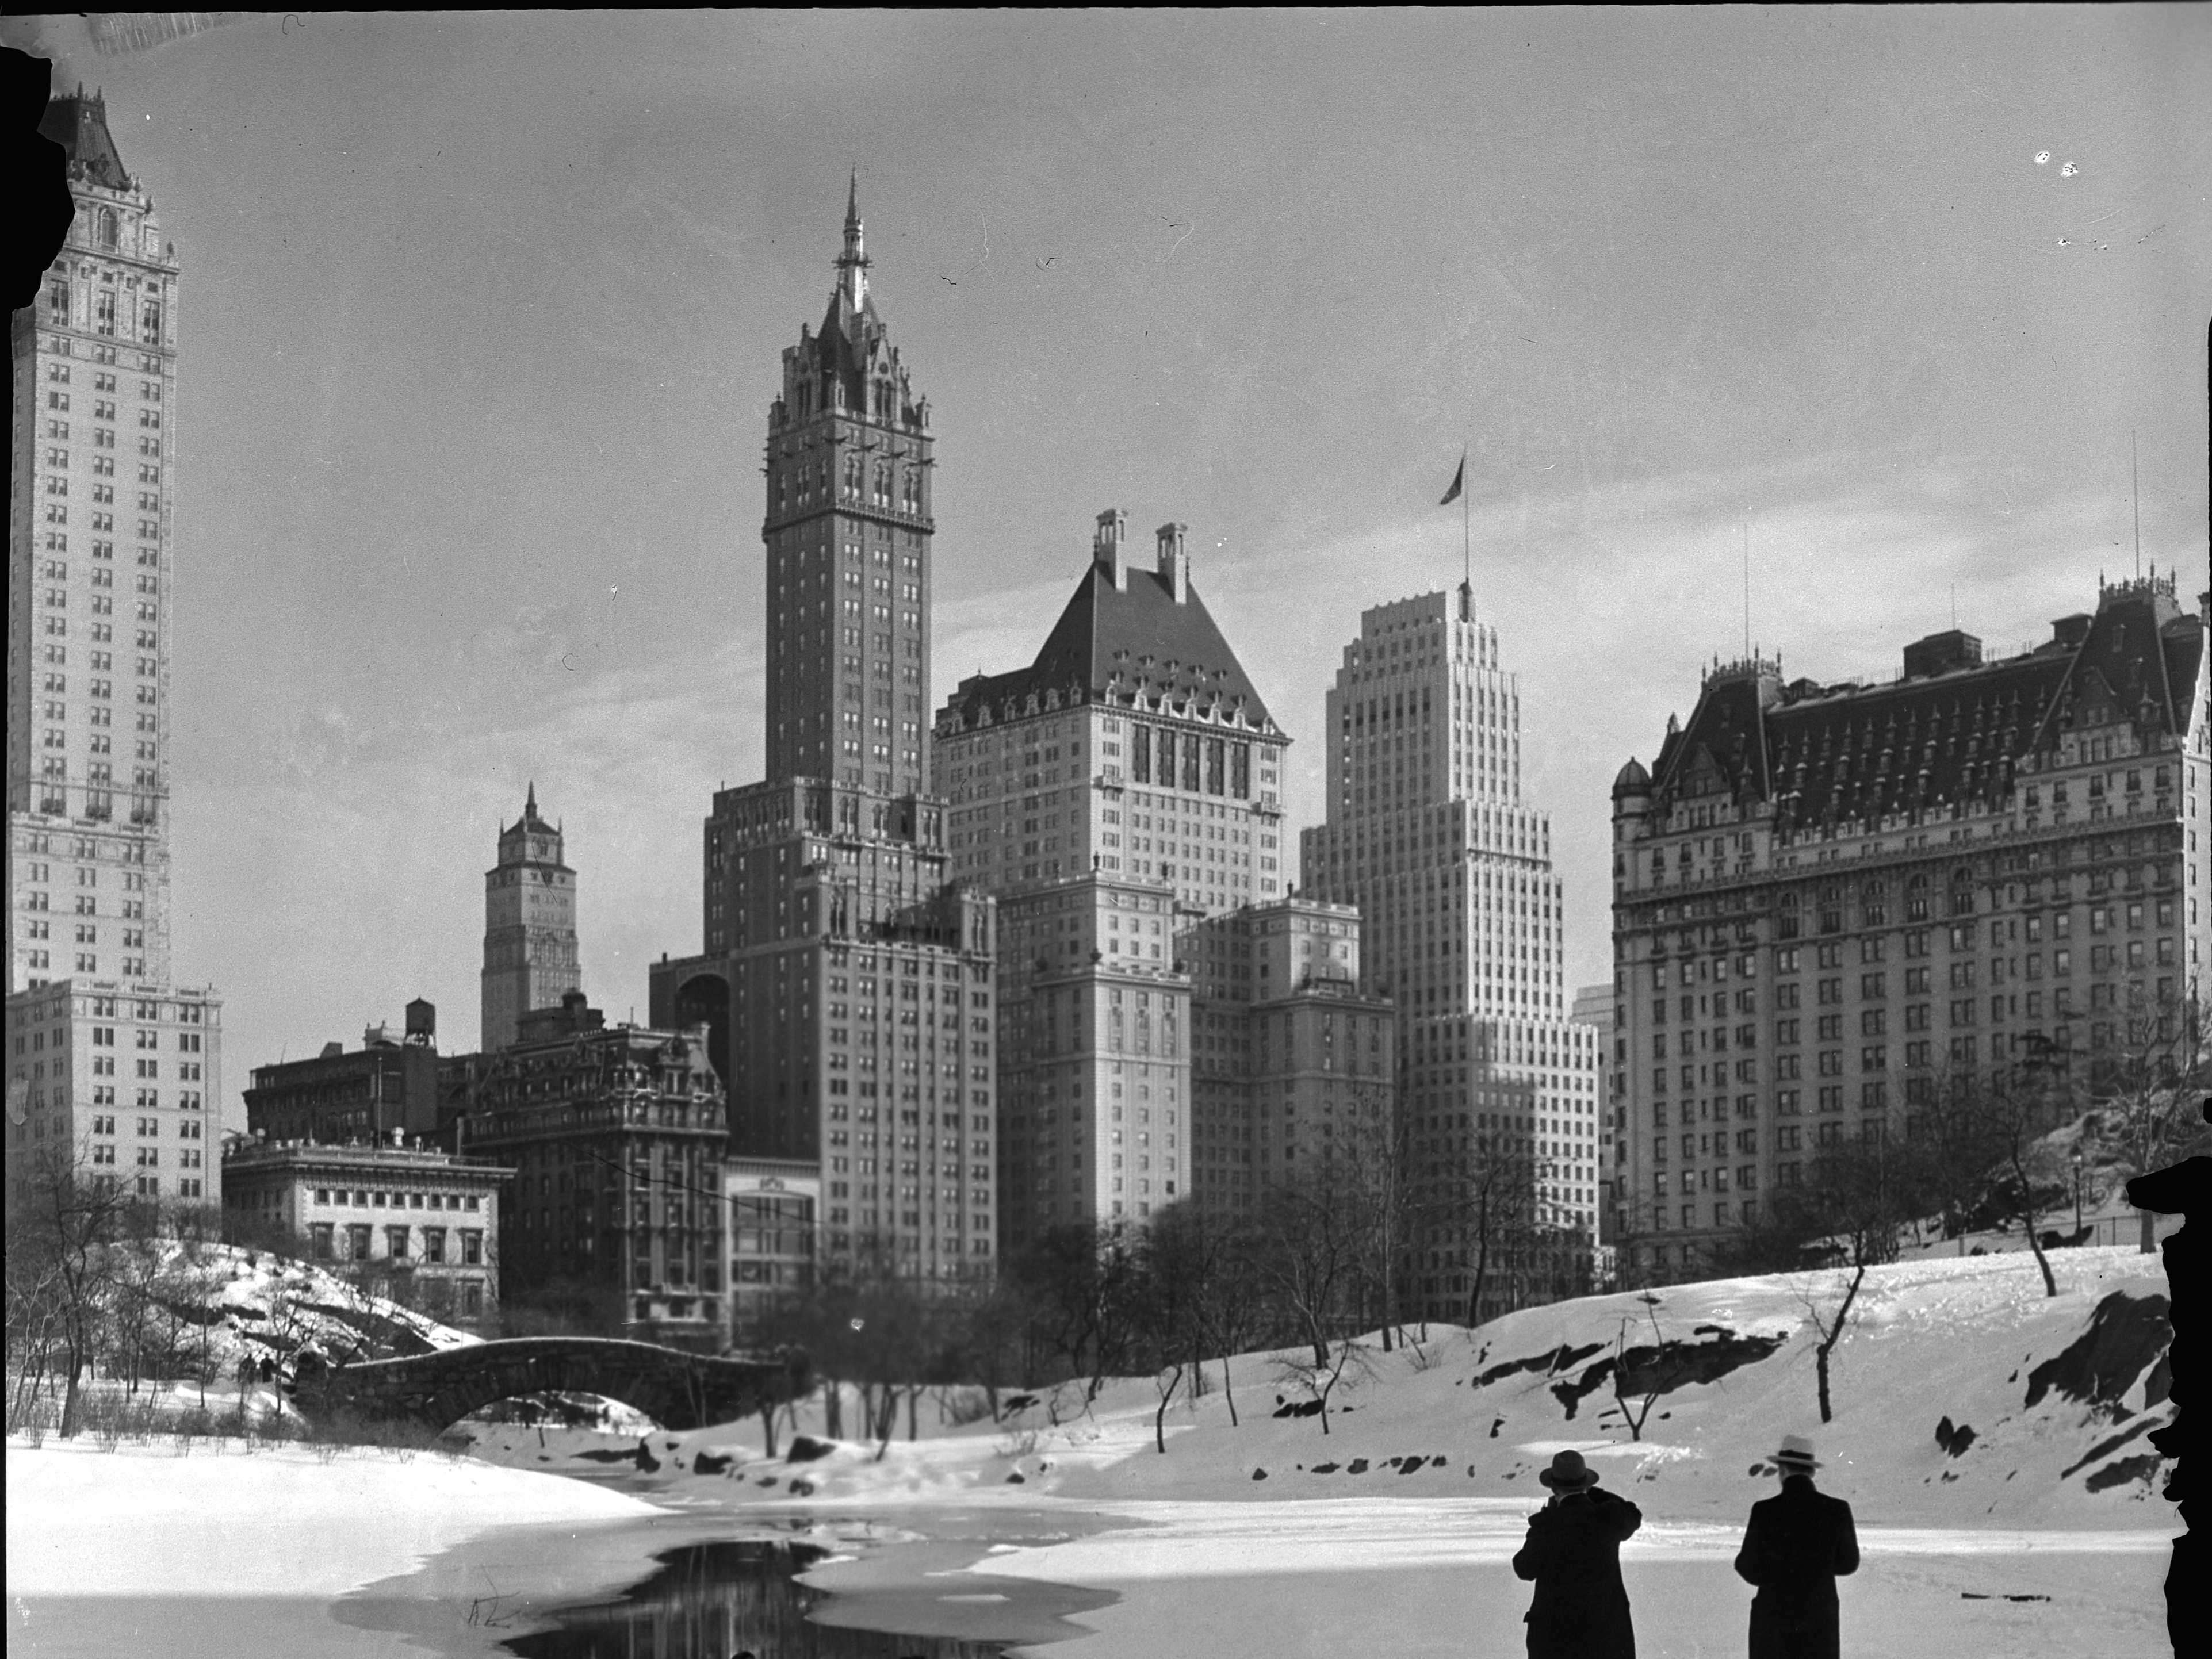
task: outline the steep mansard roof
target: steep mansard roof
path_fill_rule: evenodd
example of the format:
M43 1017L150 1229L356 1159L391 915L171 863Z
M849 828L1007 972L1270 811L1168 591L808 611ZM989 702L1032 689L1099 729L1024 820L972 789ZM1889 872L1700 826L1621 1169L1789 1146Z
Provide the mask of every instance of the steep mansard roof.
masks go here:
M1030 667L996 676L975 676L959 684L939 719L969 726L1027 713L1032 695L1042 708L1054 692L1064 706L1097 700L1193 716L1212 708L1226 721L1237 718L1273 741L1286 741L1194 586L1178 604L1168 578L1154 571L1127 569L1125 587L1117 587L1105 567L1094 562L1086 571Z
M2186 736L2206 641L2203 621L2179 611L2169 586L2131 583L2107 590L2094 617L2059 623L2060 639L2022 656L1878 685L1824 688L1802 679L1787 687L1761 664L1711 675L1688 725L1668 734L1652 771L1654 807L1662 812L1678 801L1708 797L1778 803L1778 821L1786 825L1855 821L1958 801L1997 801L2009 790L2016 764L2027 755L2053 750L2069 726L2126 718L2147 731Z
M70 163L82 167L93 183L106 188L121 191L131 189L132 182L123 165L106 123L103 97L100 94L86 94L80 85L75 94L51 98L39 125L40 134L62 146Z

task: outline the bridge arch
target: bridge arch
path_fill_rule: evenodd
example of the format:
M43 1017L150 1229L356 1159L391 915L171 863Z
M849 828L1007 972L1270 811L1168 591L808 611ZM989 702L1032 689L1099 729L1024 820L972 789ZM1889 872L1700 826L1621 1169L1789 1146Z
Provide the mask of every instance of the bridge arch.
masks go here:
M295 1375L295 1401L305 1413L349 1412L376 1420L411 1420L439 1431L501 1400L544 1393L591 1394L629 1404L670 1429L686 1430L738 1420L802 1394L812 1384L807 1358L793 1350L763 1355L712 1357L637 1341L580 1337L540 1337L494 1340L404 1358L336 1366L303 1361Z

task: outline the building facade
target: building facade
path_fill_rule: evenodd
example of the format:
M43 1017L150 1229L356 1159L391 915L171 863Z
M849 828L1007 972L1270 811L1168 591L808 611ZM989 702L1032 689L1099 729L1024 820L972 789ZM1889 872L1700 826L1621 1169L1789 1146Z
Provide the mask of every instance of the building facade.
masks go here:
M194 1205L219 1203L222 1091L221 1000L212 990L117 986L112 981L69 978L18 993L8 1001L9 1141L6 1189L10 1207L25 1198L41 1165L69 1165L97 1176L111 1176L139 1198Z
M399 1146L392 1142L329 1146L311 1141L234 1138L224 1147L222 1203L227 1237L240 1243L287 1240L309 1260L346 1267L366 1289L466 1329L487 1324L497 1315L501 1191L517 1171L485 1162Z
M732 1157L724 1165L724 1185L730 1213L730 1298L732 1343L742 1347L753 1342L765 1311L786 1299L805 1297L815 1285L816 1249L821 1214L822 1173L820 1164L803 1161Z
M1672 722L1652 769L1631 760L1613 785L1616 1066L1628 1121L1613 1203L1629 1271L1647 1281L1687 1276L1777 1188L1800 1183L1824 1146L1912 1133L1917 1115L1939 1109L1943 1081L2057 1056L2077 1106L2110 1085L2130 1044L2204 995L2212 778L2206 739L2206 599L2191 615L2157 574L2100 587L2096 611L2059 618L2049 642L2011 658L1985 662L1978 639L1953 629L1906 647L1900 678L1883 684L1784 682L1778 662L1755 658L1713 668L1686 726Z
M1522 796L1518 678L1503 666L1496 630L1479 622L1470 586L1437 592L1367 610L1328 696L1327 822L1303 833L1302 866L1306 893L1359 909L1370 986L1398 1006L1398 1085L1417 1182L1510 1152L1526 1171L1527 1236L1569 1261L1523 1274L1525 1291L1585 1281L1597 1231L1598 1056L1593 1033L1570 1019L1565 973L1563 883L1552 866L1549 817ZM1469 1316L1474 1252L1446 1200L1437 1198L1412 1290L1437 1317Z
M1034 884L1001 904L999 963L1002 1247L1018 1250L1055 1226L1143 1222L1191 1191L1192 1103L1190 981L1177 956L1178 898L1164 883L1095 873Z
M1098 514L1091 562L1030 666L963 681L937 716L935 755L954 872L998 898L1002 1243L1017 1249L1056 1224L1139 1224L1193 1191L1192 1000L1178 940L1194 921L1283 896L1280 776L1286 738L1274 722L1194 586L1184 526L1160 526L1153 569L1134 568L1124 546L1126 516L1115 509Z
M994 911L989 898L950 880L941 803L927 793L932 441L927 402L916 392L873 303L857 204L849 203L836 285L820 329L784 352L782 392L769 410L763 531L768 617L767 780L717 794L705 827L702 954L652 966L652 1018L659 1024L702 1023L716 1070L730 1082L732 1155L815 1162L823 1166L821 1266L828 1272L888 1269L927 1283L959 1279L992 1262L995 1235Z
M635 1338L714 1351L726 1344L723 1169L729 1132L722 1086L707 1057L704 1027L678 1030L608 1026L580 992L570 992L559 1007L525 1014L516 1042L500 1052L458 1060L465 1100L460 1150L514 1169L499 1262L502 1300L537 1302L573 1317L580 1313Z
M580 988L581 976L576 924L576 874L564 862L564 839L561 827L541 819L531 785L521 817L500 833L496 864L485 876L486 921L481 983L481 1051L489 1054L514 1042L522 1015L533 1010L557 1006L568 993Z
M318 1055L295 1061L282 1061L255 1067L244 1095L248 1133L271 1143L312 1142L328 1146L386 1142L395 1132L407 1139L443 1142L449 1135L456 1108L443 1075L449 1066L435 1048L435 1009L419 998L408 1005L404 1035L380 1024L365 1030L362 1048L348 1052L339 1042L327 1042Z
M1251 906L1195 922L1177 940L1192 985L1192 1196L1202 1212L1249 1217L1272 1188L1304 1172L1349 1171L1355 1161L1395 1157L1396 1013L1391 1003L1361 990L1359 915L1348 906L1300 897Z

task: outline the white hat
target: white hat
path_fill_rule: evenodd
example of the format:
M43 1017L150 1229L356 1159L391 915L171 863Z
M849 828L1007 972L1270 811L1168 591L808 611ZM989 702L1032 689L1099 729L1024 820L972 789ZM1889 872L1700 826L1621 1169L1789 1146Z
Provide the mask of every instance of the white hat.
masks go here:
M1811 1443L1804 1437L1785 1434L1778 1450L1771 1460L1787 1470L1809 1470L1821 1466L1815 1458Z

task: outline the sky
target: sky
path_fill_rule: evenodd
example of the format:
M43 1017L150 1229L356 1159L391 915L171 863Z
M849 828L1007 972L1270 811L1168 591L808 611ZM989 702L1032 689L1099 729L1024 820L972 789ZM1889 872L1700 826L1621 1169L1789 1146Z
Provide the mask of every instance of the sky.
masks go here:
M1521 681L1527 795L1553 817L1573 986L1609 978L1609 781L1695 705L1702 669L1754 643L1814 679L1893 676L1905 642L1956 623L2010 653L2136 564L2179 567L2192 598L2207 567L2206 295L2212 287L2212 9L2056 6L1425 12L260 15L137 52L96 54L82 18L6 19L0 40L56 59L56 85L100 87L124 161L147 185L182 258L173 759L176 975L223 993L230 1121L251 1066L343 1040L428 996L449 1051L475 1046L484 873L529 782L568 835L587 992L615 1019L645 1016L647 963L700 948L701 826L713 789L761 775L763 622L759 450L784 349L826 306L849 170L856 168L878 307L932 410L937 444L933 707L967 674L1027 663L1084 570L1097 511L1188 524L1197 587L1290 736L1290 823L1322 817L1322 699L1364 608L1457 581L1462 515L1437 504L1465 449L1475 603Z

